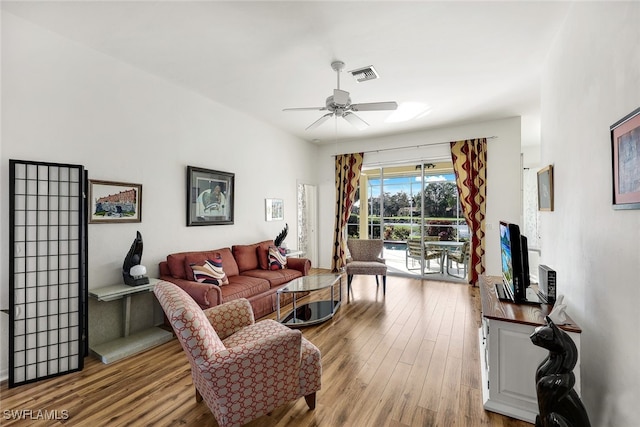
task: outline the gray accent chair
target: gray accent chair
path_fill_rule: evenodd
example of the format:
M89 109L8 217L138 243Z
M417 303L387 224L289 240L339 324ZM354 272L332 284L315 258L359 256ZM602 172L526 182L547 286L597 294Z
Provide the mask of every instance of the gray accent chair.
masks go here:
M374 275L376 279L376 284L379 288L379 280L378 276L382 276L383 288L383 296L386 292L386 279L387 267L384 260L381 256L383 248L383 241L379 239L364 240L356 239L348 239L347 244L350 254L346 264L347 284L347 294L349 297L351 290L351 283L354 275Z

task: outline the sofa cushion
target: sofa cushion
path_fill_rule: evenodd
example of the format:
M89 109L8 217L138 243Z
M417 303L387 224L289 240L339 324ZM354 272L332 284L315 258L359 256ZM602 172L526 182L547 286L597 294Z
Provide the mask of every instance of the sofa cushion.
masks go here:
M269 270L269 262L268 255L269 247L274 245L274 240L268 240L259 243L257 249L256 248L259 264L259 268L265 270Z
M196 282L214 284L220 286L225 285L229 283L228 279L223 269L222 260L220 255L216 254L215 258L206 260L203 265L194 264L190 265Z
M187 253L174 253L176 254L171 254L167 256L167 265L169 269L171 276L178 279L186 279L186 274L184 264L184 260Z
M238 265L239 272L242 272L246 270L250 270L258 268L258 259L257 255L256 250L258 246L256 243L252 245L236 245L232 246L232 252L235 259Z
M250 277L264 279L269 281L271 287L275 287L283 284L288 282L292 280L303 276L301 272L297 270L286 268L288 269L274 270L262 270L260 269L244 271L240 277Z
M258 252L257 248L264 246L268 241L261 242L249 245L236 245L232 246L232 252L238 266L239 272L242 272L247 270L251 270L259 268Z
M229 284L220 288L222 293L222 303L241 298L248 298L270 290L270 282L263 278L244 276L229 276Z
M285 269L287 265L286 250L285 248L277 247L273 245L269 247L269 270L274 270Z
M220 255L222 259L223 268L228 277L236 276L239 275L239 270L238 265L234 257L230 248L224 248L217 251Z

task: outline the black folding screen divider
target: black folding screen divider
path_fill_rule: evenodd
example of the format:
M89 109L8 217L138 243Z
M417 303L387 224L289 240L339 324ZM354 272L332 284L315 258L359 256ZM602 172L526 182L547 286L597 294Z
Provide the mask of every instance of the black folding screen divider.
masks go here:
M10 160L10 228L9 293L10 309L9 346L9 383L10 387L83 369L84 357L88 354L87 281L87 173L83 166L76 165Z

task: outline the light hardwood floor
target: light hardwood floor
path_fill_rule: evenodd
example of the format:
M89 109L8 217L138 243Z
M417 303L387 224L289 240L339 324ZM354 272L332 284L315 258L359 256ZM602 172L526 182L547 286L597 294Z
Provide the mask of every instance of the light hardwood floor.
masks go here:
M343 281L343 303L333 319L323 324L302 329L304 336L318 346L322 354L323 376L315 410L309 411L303 398L283 406L249 424L253 427L272 426L317 426L321 427L348 426L463 426L531 427L531 424L483 411L477 333L480 321L479 290L468 285L397 277L387 277L387 296L383 297L372 276L355 276L353 284L354 299L346 303L346 277ZM176 339L143 353L105 366L93 357L87 357L84 371L10 389L3 383L1 389L0 425L129 426L218 426L205 403L196 403L188 362ZM10 410L31 410L35 416L38 410L56 411L64 421L35 421L7 419Z

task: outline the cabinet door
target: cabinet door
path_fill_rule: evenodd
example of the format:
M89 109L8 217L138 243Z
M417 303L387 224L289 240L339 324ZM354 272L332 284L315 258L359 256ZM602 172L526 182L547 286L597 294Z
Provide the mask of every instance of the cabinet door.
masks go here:
M529 326L521 325L507 325L506 329L501 327L491 331L493 338L499 339L499 346L498 353L499 363L497 383L498 391L503 399L512 399L519 402L533 411L537 411L537 397L535 385L535 374L538 366L547 356L548 352L532 344L529 337L534 328Z
M9 313L10 317L9 338L9 387L83 369L83 358L88 354L87 337L86 235L87 231L85 191L86 187L86 172L82 166L10 160L10 208Z

